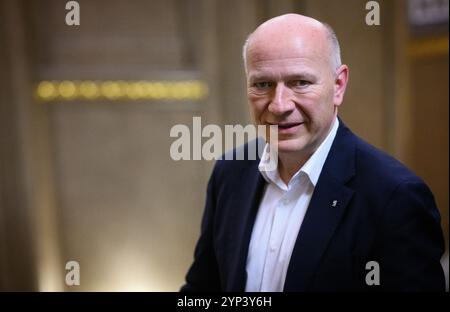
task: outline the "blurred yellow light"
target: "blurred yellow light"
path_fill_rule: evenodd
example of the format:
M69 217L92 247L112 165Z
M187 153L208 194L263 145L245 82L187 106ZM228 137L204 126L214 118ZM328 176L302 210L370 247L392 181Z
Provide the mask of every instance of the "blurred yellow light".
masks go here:
M116 82L111 81L107 81L101 84L101 95L109 99L116 99L121 96L121 92L120 85Z
M145 97L146 93L145 87L144 86L144 82L140 82L133 82L126 84L126 95L131 99L142 99Z
M64 81L60 83L59 82L58 88L59 94L62 98L69 99L73 98L76 96L77 90L74 82L70 81Z
M166 89L167 87L168 97L175 99L179 99L179 92L178 88L177 83L171 83L169 82L165 84Z
M143 84L144 98L148 99L152 99L153 97L154 92L154 88L155 84L152 82L148 82L148 81L144 83Z
M177 81L125 81L121 80L117 81L88 81L64 81L60 82L52 81L43 81L38 84L35 92L39 100L46 101L50 101L55 99L62 100L73 100L79 98L83 100L94 100L98 99L117 100L165 100L199 100L207 97L208 89L205 83L197 80Z
M97 84L92 81L85 81L80 84L79 89L81 96L87 99L93 99L97 98L100 94L99 88Z
M408 46L408 52L411 57L428 57L440 55L448 54L449 48L449 40L448 35L446 36L434 37L421 39L417 39L410 42Z
M166 98L168 95L168 89L165 82L157 82L156 84L155 82L154 89L153 98L159 99Z
M189 83L183 82L176 82L178 83L174 83L173 94L174 98L177 99L186 99L190 98L191 93L191 89Z
M43 81L38 84L37 90L36 94L37 93L38 98L40 98L44 100L48 100L56 97L57 95L57 91L55 86L54 83L53 83L49 81Z
M118 98L127 97L126 92L127 87L129 83L125 81L121 80L117 81L116 81L118 88Z

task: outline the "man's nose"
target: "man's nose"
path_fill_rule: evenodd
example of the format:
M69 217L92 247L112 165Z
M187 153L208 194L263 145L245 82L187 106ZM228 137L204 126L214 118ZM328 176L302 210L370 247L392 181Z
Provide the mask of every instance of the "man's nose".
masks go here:
M292 100L290 100L290 90L282 83L278 83L273 93L273 96L270 103L268 107L268 111L276 115L283 115L292 111L296 107Z

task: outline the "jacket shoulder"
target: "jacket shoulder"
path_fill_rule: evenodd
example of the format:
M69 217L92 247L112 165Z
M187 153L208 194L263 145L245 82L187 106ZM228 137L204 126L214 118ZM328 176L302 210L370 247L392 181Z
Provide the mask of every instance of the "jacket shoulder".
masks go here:
M423 183L425 182L410 169L404 164L390 155L370 144L358 137L356 137L356 172L364 177L375 181L396 185L404 182Z

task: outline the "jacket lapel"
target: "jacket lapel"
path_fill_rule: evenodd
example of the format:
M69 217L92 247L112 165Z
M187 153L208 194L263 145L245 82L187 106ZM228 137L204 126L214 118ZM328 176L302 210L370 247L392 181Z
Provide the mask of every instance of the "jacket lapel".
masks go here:
M233 263L230 275L229 291L244 291L246 280L246 262L251 235L257 212L264 191L265 181L257 168L258 162L257 162L242 172L242 178L240 182L244 187L239 188L239 193L235 197L233 211L233 234L231 239L236 243L236 252L233 258Z
M341 122L335 139L323 168L298 235L291 257L285 282L284 291L303 291L308 290L308 286L332 237L353 194L353 190L349 188L344 184L354 175L354 165L355 157L354 136Z
M296 241L290 261L284 289L286 291L303 291L307 289L308 283L311 279L330 240L338 224L353 193L352 190L335 182L330 179L324 179L317 187L312 198Z

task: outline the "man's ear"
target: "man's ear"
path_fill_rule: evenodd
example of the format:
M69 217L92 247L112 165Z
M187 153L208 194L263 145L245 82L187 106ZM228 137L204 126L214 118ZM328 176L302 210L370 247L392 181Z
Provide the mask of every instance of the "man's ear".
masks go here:
M345 92L349 76L349 69L347 65L343 64L337 70L335 79L334 84L335 89L334 90L334 99L333 101L335 106L340 106L343 101L343 99Z

